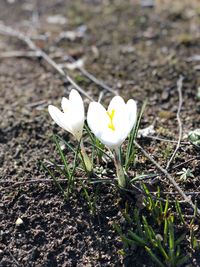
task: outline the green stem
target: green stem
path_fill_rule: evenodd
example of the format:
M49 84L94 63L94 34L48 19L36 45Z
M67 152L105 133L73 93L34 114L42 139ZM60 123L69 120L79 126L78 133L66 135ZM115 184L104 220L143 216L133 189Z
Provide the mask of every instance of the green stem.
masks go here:
M117 174L118 182L119 187L125 188L126 186L126 179L123 168L120 161L120 149L118 148L117 147L114 151L114 161L116 169Z
M84 166L85 166L86 170L89 174L92 172L93 167L91 162L87 154L82 140L81 139L80 146L80 150Z

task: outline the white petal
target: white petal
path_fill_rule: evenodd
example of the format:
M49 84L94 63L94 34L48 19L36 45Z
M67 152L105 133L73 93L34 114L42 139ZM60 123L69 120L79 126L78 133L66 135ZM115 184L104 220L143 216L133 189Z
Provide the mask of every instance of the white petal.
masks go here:
M67 98L63 97L61 102L61 106L64 113L69 112L70 108L71 110L70 102Z
M126 110L129 122L129 132L131 131L133 127L136 122L137 116L137 107L136 102L132 99L128 100L128 101L126 105Z
M76 109L77 113L78 114L84 118L85 114L84 110L84 106L82 98L78 92L77 90L73 89L72 89L69 96L69 100L71 105L73 109Z
M88 109L87 117L87 121L90 128L94 134L98 137L102 134L102 131L104 131L106 127L109 123L109 118L107 114L106 110L100 103L96 102L91 102Z
M87 121L90 128L97 138L104 144L110 148L112 148L120 146L123 141L121 138L121 132L119 131L114 131L107 126L110 122L110 120L106 110L100 103L96 102L92 102L89 106L87 117Z
M84 125L84 119L81 115L80 117L81 114L80 114L76 116L75 117L74 113L71 113L68 118L69 118L69 120L74 136L79 140L81 139Z
M108 107L108 111L111 112L112 112L113 109L117 111L123 110L125 107L125 103L122 97L118 96L114 96L116 97L113 97Z
M85 117L84 110L84 106L83 101L79 93L74 89L72 89L69 96L69 101L67 98L63 97L61 103L62 108L64 112L65 118L69 126L71 131L75 137L76 137L79 141L82 136L82 134L84 123Z
M84 124L85 116L84 106L82 98L76 89L72 89L69 96L70 106L71 110L70 111L70 116L71 126L75 135L79 141L82 135L83 129Z
M71 127L67 121L65 114L62 112L56 107L52 105L49 105L48 108L49 113L54 121L56 122L56 124L65 130L73 134L72 131Z
M116 128L119 132L119 136L121 132L121 140L123 140L122 142L125 140L131 131L136 121L137 115L136 111L137 109L136 103L134 100L130 99L130 101L129 99L126 105L125 103L125 109L120 112L122 113L118 112L116 115Z
M118 96L115 96L111 101L108 108L108 112L110 112L111 113L113 109L115 113L114 112L113 123L115 127L115 129L118 133L120 137L121 134L122 136L126 135L128 124L128 118L126 112L126 105L122 97Z
M99 136L99 140L108 147L111 148L115 148L120 146L124 140L124 139L121 138L121 133L116 131L110 130L112 129L107 128L107 129L103 131L101 135Z

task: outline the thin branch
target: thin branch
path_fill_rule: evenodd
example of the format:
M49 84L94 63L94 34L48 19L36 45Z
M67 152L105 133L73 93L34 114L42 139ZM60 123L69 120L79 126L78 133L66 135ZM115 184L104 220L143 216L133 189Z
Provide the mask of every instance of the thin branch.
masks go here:
M179 193L186 203L187 202L195 211L196 207L195 205L192 201L191 198L186 196L186 195L183 191L179 186L172 176L170 175L166 169L165 169L150 156L136 141L134 143L137 148L140 149L140 150L145 156L146 157L156 166L158 170L159 170L164 174ZM197 212L200 217L200 211L197 207Z
M188 191L184 192L185 194L186 195L199 195L200 193L200 191L195 191L193 192ZM166 194L170 194L175 195L180 193L176 192L169 192L165 191L161 193ZM154 192L149 192L152 193Z
M27 43L27 44L31 49L35 51L35 53L32 51L17 51L5 52L2 54L0 54L1 59L2 58L15 57L41 57L44 59L52 66L64 77L74 86L83 94L84 94L81 88L76 84L75 83L68 75L64 73L63 68L59 65L52 62L53 61L52 56L50 59L49 55L47 60L46 55L44 58L44 53L47 55L46 53L42 51L39 47L36 47L36 46L30 38L26 36L22 33L14 30L4 25L2 30L2 25L0 25L0 33L19 38L21 40L22 40ZM109 92L110 92L115 95L117 95L117 92L102 81L96 78L93 74L89 73L86 69L82 67L78 67L77 69L86 77L98 86ZM71 61L74 62L75 60L73 57L69 56L66 57ZM87 97L91 100L88 96L87 94Z
M35 51L8 51L6 52L0 53L0 58L4 58L19 57L28 57L28 58L32 57L36 57L37 55Z
M98 79L93 75L87 71L87 70L82 67L77 68L81 71L80 72L90 80L99 86L103 88L103 89L108 91L115 95L118 95L117 92L107 85L102 81Z
M15 186L27 184L36 183L51 183L55 181L52 179L30 179L32 180L27 180L18 182L11 180L0 180L0 184L10 184L14 187ZM65 182L68 180L64 179L57 179L58 182Z
M9 254L11 257L14 263L19 267L20 267L20 264L19 263L14 256L11 251L9 247L7 245L6 247L7 249Z
M90 80L97 85L101 87L105 90L108 90L106 91L113 93L111 94L117 95L117 92L113 89L107 85L102 81L98 79L92 74L88 72L85 68L81 67L77 67L78 70L85 76ZM71 56L67 56L67 57L71 62L75 62L75 59Z
M28 180L17 182L16 182L12 180L0 180L0 184L10 184L10 186L14 187L16 186L28 184L43 183L54 183L54 180L52 179L30 179L32 180ZM91 183L100 182L114 182L110 179L102 179L91 178ZM88 181L88 178L75 177L79 181ZM57 182L67 182L67 181L66 177L64 180L64 178L62 179L57 179Z
M181 163L177 165L172 167L172 169L175 169L180 167L194 160L200 160L199 156L195 156L197 157L194 157L190 159L188 159L188 160Z
M41 101L31 102L33 103L28 103L26 106L30 108L34 108L40 106L44 106L44 105L48 106L48 100L39 100Z
M170 166L176 155L176 154L180 147L183 131L181 117L180 119L180 114L182 106L183 101L182 94L183 78L184 80L183 76L180 76L177 82L177 87L179 98L179 103L177 113L177 118L179 129L179 135L178 142L174 151L170 159L167 164L166 169L167 170L168 170Z
M145 138L156 140L163 142L176 143L177 145L178 142L179 141L167 139L159 137L153 136L147 135L149 136L145 136ZM186 145L190 144L190 142L187 142L181 141L182 146L183 144Z
M38 47L35 44L29 37L21 32L18 31L6 26L2 24L0 24L0 34L6 35L8 36L15 37L22 41L26 43L30 49L36 52L36 56L42 58L50 65L63 77L69 82L81 93L88 98L88 99L93 100L91 96L90 96L67 74L64 71L59 65L42 50Z
M168 201L165 199L164 199L161 197L153 196L158 193L156 192L148 192L152 194L153 194L152 197L152 198L156 200L160 200L164 202ZM138 192L144 196L146 196L146 194L143 190L136 186L132 184L132 185ZM120 188L120 190L126 192L130 193L135 194L135 191L125 188ZM168 200L169 202L175 203L175 200ZM185 201L178 201L180 202L178 203L183 202L185 203ZM117 185L111 184L115 186Z
M111 93L115 95L118 95L116 91L107 85L102 81L98 79L92 74L88 72L85 68L81 67L77 67L78 70L86 77L98 86L104 88L102 89L106 90ZM4 58L21 57L25 57L29 58L38 57L39 59L40 55L35 51L7 51L9 52L0 53L0 58ZM71 62L75 62L74 58L70 56L66 56L70 59ZM63 65L59 64L59 67L62 68L62 66ZM53 58L52 55L51 58ZM60 54L59 56L61 56Z

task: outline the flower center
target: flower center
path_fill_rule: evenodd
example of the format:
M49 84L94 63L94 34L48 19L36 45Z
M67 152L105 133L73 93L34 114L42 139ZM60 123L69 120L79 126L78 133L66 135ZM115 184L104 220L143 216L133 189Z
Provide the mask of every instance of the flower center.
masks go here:
M108 129L109 128L114 131L115 131L115 127L113 123L114 113L115 115L115 111L113 108L111 112L107 111L107 115L109 116L110 121L108 125Z

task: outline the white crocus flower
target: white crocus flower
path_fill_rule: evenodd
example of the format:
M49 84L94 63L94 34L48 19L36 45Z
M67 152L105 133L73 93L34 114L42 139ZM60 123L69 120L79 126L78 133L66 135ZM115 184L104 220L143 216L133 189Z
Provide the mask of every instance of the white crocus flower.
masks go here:
M69 96L69 99L68 99L64 97L62 98L61 105L63 112L56 107L52 105L49 105L48 110L52 118L56 123L58 125L65 130L69 132L74 135L74 136L79 142L81 138L83 130L85 116L84 107L83 101L79 93L74 89L72 89Z
M90 128L97 138L104 144L108 147L112 149L118 149L123 142L127 137L132 129L136 121L136 115L137 109L136 102L131 98L126 104L120 96L115 96L111 101L109 105L107 111L99 102L91 102L89 106L87 117L87 121Z
M99 102L94 102L90 103L87 116L87 121L90 128L97 138L110 149L114 149L114 160L117 173L118 181L119 186L123 188L126 187L126 179L123 168L121 164L120 157L120 151L119 149L124 140L126 139L133 127L136 121L137 115L137 109L136 102L131 98L126 104L120 96L115 96L111 101L109 105L107 111Z
M60 127L69 132L76 138L79 143L80 141L80 151L84 165L89 174L92 170L92 165L86 153L83 142L81 139L82 137L84 122L85 118L85 114L83 101L79 93L74 89L72 89L69 95L69 99L68 99L64 97L62 98L61 105L63 112L56 107L52 105L49 105L48 110L52 118Z

